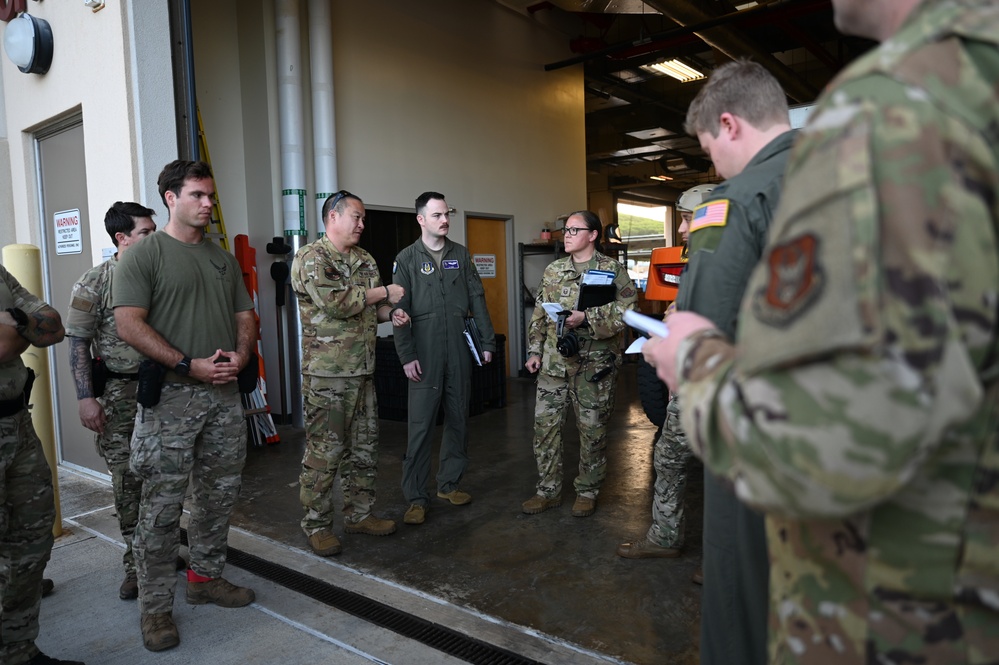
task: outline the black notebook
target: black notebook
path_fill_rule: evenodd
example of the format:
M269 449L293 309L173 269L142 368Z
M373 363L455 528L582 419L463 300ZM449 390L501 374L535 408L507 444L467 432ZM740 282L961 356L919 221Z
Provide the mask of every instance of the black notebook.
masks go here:
M584 311L589 308L602 306L611 302L615 299L617 288L615 284L605 284L601 285L587 284L583 284L580 288L576 309L580 311Z

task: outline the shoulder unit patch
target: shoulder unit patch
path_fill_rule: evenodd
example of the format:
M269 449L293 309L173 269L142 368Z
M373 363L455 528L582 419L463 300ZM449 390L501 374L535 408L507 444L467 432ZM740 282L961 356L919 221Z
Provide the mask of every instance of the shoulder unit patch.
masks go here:
M767 284L753 295L752 307L755 315L761 322L777 327L783 327L795 319L813 303L821 292L826 280L819 259L820 240L811 232L773 247L765 259L768 270Z

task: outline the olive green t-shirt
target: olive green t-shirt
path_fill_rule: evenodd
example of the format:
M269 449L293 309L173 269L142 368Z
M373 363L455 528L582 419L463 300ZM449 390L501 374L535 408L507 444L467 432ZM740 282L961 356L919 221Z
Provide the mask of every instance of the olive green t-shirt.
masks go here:
M121 255L112 288L113 305L138 307L148 310L147 323L180 352L193 358L208 358L218 349L234 352L237 339L235 313L253 309L253 303L245 288L240 267L234 256L207 240L194 244L182 243L161 230L156 232Z

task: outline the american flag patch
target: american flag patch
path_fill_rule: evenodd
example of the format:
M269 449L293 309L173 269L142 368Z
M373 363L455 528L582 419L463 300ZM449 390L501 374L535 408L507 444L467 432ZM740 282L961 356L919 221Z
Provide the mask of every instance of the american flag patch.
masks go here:
M729 202L728 200L715 200L695 208L691 222L689 232L692 233L700 229L708 227L722 227L726 225Z

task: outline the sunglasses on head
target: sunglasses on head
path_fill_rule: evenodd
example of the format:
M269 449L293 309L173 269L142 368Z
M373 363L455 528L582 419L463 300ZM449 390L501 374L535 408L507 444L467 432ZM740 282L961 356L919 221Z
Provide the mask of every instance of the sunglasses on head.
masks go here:
M329 208L330 210L335 209L339 202L343 200L344 198L353 196L349 191L345 190L341 190L332 195L332 199Z

